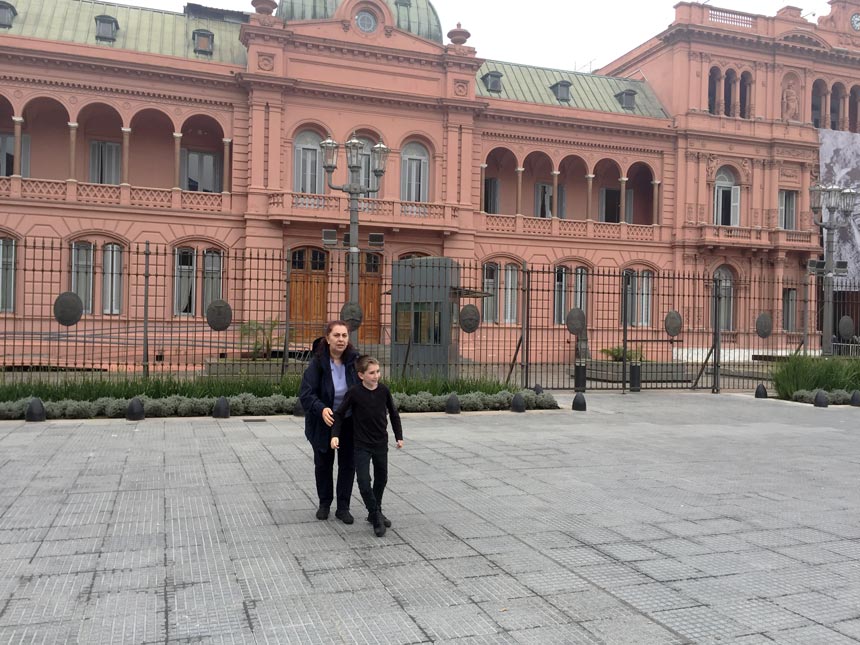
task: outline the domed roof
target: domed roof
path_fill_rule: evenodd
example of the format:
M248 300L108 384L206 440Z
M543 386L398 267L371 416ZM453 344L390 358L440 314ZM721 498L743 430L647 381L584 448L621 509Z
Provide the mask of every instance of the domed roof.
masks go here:
M384 0L395 17L397 27L423 38L443 44L441 24L435 9L429 0ZM279 17L289 21L314 20L331 18L344 0L280 0L275 13Z

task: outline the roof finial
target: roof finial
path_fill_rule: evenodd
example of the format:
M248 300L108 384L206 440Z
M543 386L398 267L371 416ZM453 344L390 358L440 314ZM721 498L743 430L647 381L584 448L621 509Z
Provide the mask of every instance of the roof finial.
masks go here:
M460 22L458 22L456 28L448 32L447 35L453 45L461 45L465 44L471 35L469 31L465 29L463 29Z

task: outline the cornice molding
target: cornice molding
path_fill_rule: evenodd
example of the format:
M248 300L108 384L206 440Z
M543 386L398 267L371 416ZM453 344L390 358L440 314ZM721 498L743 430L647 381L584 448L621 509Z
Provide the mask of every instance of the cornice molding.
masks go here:
M491 130L482 130L476 129L482 139L508 143L523 144L539 144L549 146L562 146L570 148L587 149L599 151L611 151L621 153L632 153L649 156L659 159L663 158L667 151L663 150L629 145L615 145L605 142L591 142L578 139L567 139L554 137L525 135Z
M627 126L616 124L608 124L602 121L592 121L582 117L549 118L545 116L522 113L505 112L489 109L481 113L480 117L488 120L537 126L562 127L584 131L601 133L654 138L674 141L677 137L676 130L668 128L668 122L666 129L659 129L653 126Z

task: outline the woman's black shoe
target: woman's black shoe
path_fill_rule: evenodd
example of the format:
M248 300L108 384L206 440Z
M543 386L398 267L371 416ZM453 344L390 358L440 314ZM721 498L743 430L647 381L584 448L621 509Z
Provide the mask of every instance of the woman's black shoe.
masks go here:
M316 513L316 519L321 520L325 520L329 518L330 509L328 506L324 506L320 505Z
M353 524L354 519L349 510L337 510L335 513L335 517L341 520L345 524Z
M390 520L380 511L379 510L379 514L385 527L390 528L392 524ZM366 519L367 522L372 523L372 516L369 514Z

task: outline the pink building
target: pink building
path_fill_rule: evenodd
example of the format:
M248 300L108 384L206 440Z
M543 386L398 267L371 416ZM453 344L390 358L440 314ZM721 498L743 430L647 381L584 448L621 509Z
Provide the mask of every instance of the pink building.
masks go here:
M362 259L362 304L367 315L363 341L383 344L393 333L383 276L391 261L414 256L448 256L480 271L482 319L500 334L520 316L515 299L523 263L548 269L545 327L565 343L564 312L586 296L578 275L602 269L632 272L635 284L633 323L660 328L662 320L650 320L653 277L666 271L722 277L730 299L767 299L778 330L797 333L806 260L820 251L818 233L811 216L808 189L817 170L818 128L860 129L860 0L831 0L832 13L811 24L792 6L769 18L682 1L669 28L593 75L480 59L459 26L446 34L429 0L253 0L254 14L187 5L183 14L84 0L0 0L0 266L0 308L7 319L32 326L58 293L71 289L83 297L87 324L109 326L135 320L144 305L132 267L138 246L151 243L160 277L152 303L162 321L202 322L209 302L232 293L241 321L263 307L273 319L281 310L283 293L261 297L251 256L282 257L300 286L289 293L290 317L312 326L290 336L297 341L316 333L316 324L338 312L346 286L331 279L330 266L344 255L321 244L321 228L347 231L347 195L327 189L319 144L329 135L341 143L355 134L369 149L381 140L392 149L379 194L360 201L360 245L366 248L369 233L385 233L385 248ZM726 331L749 327L757 311L728 306L720 323ZM706 305L683 310L692 327L707 325ZM46 265L51 275L28 279L22 269ZM31 240L54 239L57 250L39 250ZM571 344L559 356L542 349L550 360L568 360ZM603 319L617 323L617 304ZM342 162L333 181L347 180Z

